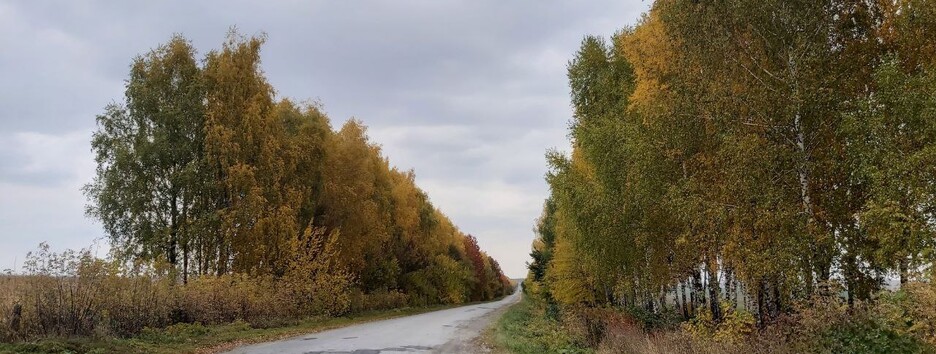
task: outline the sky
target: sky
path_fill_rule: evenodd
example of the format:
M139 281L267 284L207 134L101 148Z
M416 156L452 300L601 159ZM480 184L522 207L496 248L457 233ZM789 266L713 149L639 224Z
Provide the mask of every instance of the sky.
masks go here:
M321 101L335 128L353 116L369 126L368 135L381 146L390 163L402 169L415 169L417 183L462 231L476 236L482 249L498 260L508 277L525 277L530 245L535 236L532 229L547 194L545 152L550 148L568 151L567 126L572 114L565 68L585 35L607 36L637 21L650 4L646 1L343 1L158 1L0 1L0 270L20 268L25 254L47 241L53 250L90 248L99 256L106 256L109 247L100 224L84 215L86 199L79 188L93 179L95 166L89 143L96 117L108 103L121 102L131 60L179 33L191 40L201 55L220 47L231 25L244 35L267 34L268 40L262 51L262 67L278 98Z

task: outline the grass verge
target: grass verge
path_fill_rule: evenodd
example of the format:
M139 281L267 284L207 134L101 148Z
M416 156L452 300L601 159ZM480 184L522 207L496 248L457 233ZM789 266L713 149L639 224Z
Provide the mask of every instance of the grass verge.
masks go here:
M144 330L141 334L131 338L112 338L96 339L87 337L46 339L35 342L23 343L0 343L0 353L164 353L215 353L229 350L241 345L270 341L361 323L411 315L466 305L459 304L375 311L341 317L309 319L290 326L271 328L253 328L248 323L240 321L224 325L208 326L197 324L178 324L162 329Z
M484 335L483 341L491 348L493 353L528 353L532 354L545 353L594 353L591 349L582 347L563 331L561 322L547 317L545 304L524 294L523 299L510 307L498 321Z

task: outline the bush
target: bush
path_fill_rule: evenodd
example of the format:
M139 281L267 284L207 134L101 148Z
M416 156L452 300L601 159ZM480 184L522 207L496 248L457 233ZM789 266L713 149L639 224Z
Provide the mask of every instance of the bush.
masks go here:
M631 306L626 309L627 315L633 320L640 324L645 331L670 330L677 328L679 324L682 320L681 316L672 309L667 309L660 311L649 311L645 308L640 306Z
M752 314L744 310L735 309L729 302L722 302L719 307L724 316L719 323L715 323L712 317L711 311L706 308L701 311L693 318L683 323L681 327L682 331L701 339L712 339L716 341L730 343L738 343L749 338L756 328L756 320Z
M384 310L407 307L410 302L409 296L402 292L395 290L365 294L359 289L355 289L351 292L350 299L350 311L356 313L379 310Z
M817 353L915 353L923 352L923 346L917 339L911 336L903 335L892 329L880 326L873 321L862 318L844 323L831 327L820 333L817 341L810 344Z
M851 352L856 353L916 353L926 351L933 351L932 343L926 344L926 333L924 324L933 321L933 317L927 317L925 308L919 313L913 312L921 303L909 297L915 286L909 285L903 290L896 292L883 291L874 303L856 303L850 307L837 297L817 297L796 306L794 334L792 339L794 346L800 350L821 353Z
M878 300L873 310L873 316L878 319L882 326L892 329L898 333L912 336L932 346L936 346L936 283L909 283L904 285L900 291L883 293Z

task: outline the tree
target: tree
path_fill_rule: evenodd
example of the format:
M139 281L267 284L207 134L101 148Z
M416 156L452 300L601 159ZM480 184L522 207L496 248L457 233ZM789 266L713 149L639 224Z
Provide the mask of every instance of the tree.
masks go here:
M98 119L99 128L91 142L98 162L97 177L85 190L91 202L87 212L102 221L120 260L159 270L167 268L174 277L180 270L185 283L190 275L232 275L265 281L285 281L298 299L306 299L312 308L328 308L332 315L348 310L347 290L355 286L365 296L405 290L414 303L462 302L468 299L485 300L503 293L505 278L498 264L478 248L475 239L460 232L417 186L413 170L402 172L388 163L377 144L369 140L365 124L352 118L335 133L320 103L297 103L287 99L277 100L261 69L260 52L266 37L243 37L233 29L220 49L209 52L200 68L191 44L180 36L134 61L127 87L125 105L112 104ZM333 289L337 295L329 305L320 302L323 289Z
M866 186L867 199L857 215L859 232L866 234L869 242L876 246L872 254L863 259L896 271L901 284L906 283L915 271L931 263L934 237L936 215L931 203L934 193L933 183L936 173L933 169L933 163L936 159L936 116L936 99L931 94L936 85L933 75L928 69L912 74L904 73L897 59L889 59L879 68L874 77L877 88L875 94L867 97L856 112L848 117L847 124L842 130L849 138L849 156L855 165L854 183Z
M200 70L194 57L196 51L182 36L174 36L169 42L134 60L127 84L125 105L112 104L97 118L98 128L91 141L98 165L94 181L83 189L91 201L87 213L100 220L113 245L114 253L121 259L165 260L175 267L181 262L183 281L187 280L190 255L198 234L194 232L207 216L198 199L207 187L204 183L204 137L205 114L202 104L205 94Z
M934 240L932 145L932 61L933 41L922 33L933 26L933 8L923 1L874 2L842 0L806 1L700 1L658 0L635 27L618 31L609 44L599 37L587 36L569 64L569 83L574 114L570 123L571 156L548 152L549 170L546 177L551 192L537 227L529 273L547 299L552 296L564 303L639 305L657 312L673 298L685 317L705 311L715 324L720 323L722 295L735 304L750 297L761 325L769 324L798 300L834 295L833 283L846 285L848 300L870 300L887 272L897 273L903 281L931 265Z
M355 120L349 120L331 140L326 156L326 166L330 166L325 172L322 202L325 206L322 222L326 227L342 229L342 236L339 240L340 255L353 273L363 275L369 272L376 276L374 269L368 270L369 265L378 264L390 235L387 229L390 217L387 206L389 199L384 199L389 188L389 171L386 160L380 156L379 147L369 142L364 125ZM365 278L364 283L377 285Z
M464 239L464 246L467 258L470 262L474 277L474 286L472 291L471 300L476 301L485 298L485 290L487 278L485 272L485 260L474 236L468 235Z

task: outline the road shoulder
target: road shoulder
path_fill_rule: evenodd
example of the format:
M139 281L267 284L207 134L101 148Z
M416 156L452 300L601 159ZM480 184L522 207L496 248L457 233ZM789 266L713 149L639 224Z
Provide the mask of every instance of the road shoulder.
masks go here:
M493 347L488 344L485 339L486 334L494 328L501 316L518 303L522 297L522 293L512 303L500 307L480 317L475 319L457 331L453 339L433 351L441 353L490 353ZM512 294L507 296L514 296Z

